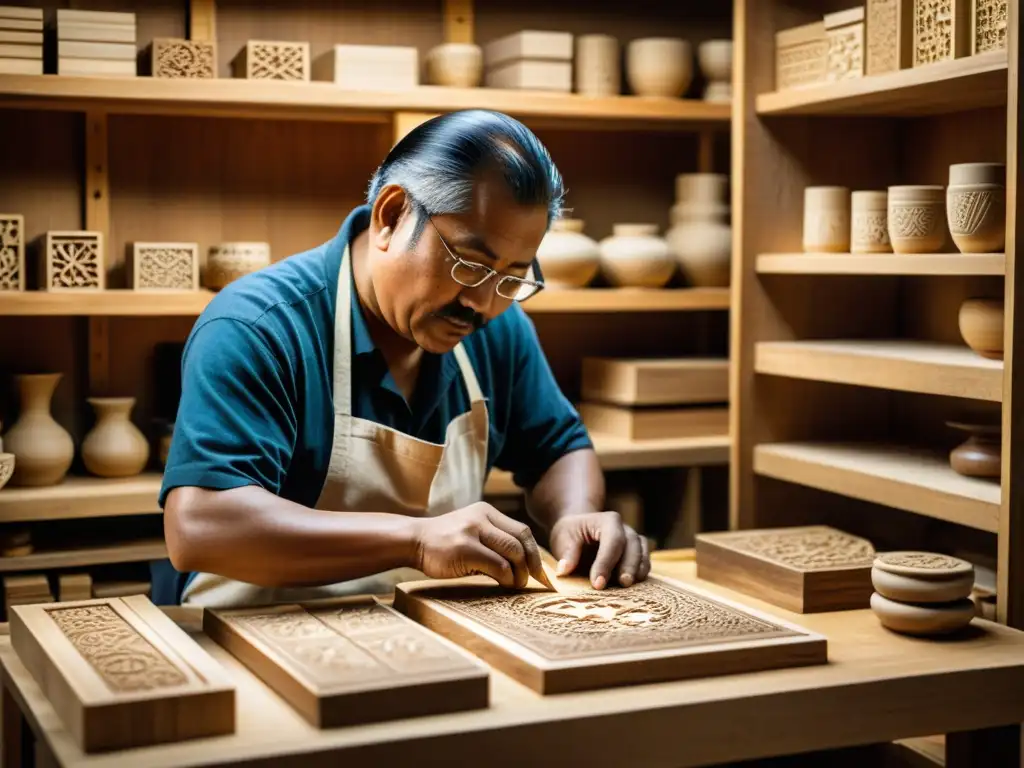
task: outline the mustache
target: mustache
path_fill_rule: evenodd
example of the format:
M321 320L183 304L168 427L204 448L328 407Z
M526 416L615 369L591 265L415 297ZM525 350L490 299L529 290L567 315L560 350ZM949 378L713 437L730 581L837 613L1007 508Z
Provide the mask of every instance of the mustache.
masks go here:
M486 325L487 321L484 316L472 309L463 305L456 300L437 311L431 314L435 317L442 318L451 318L472 325L474 330L478 330Z

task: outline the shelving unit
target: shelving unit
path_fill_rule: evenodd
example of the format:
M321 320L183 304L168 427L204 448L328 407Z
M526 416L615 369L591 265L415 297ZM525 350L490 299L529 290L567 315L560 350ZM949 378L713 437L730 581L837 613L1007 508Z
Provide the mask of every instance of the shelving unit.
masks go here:
M1005 272L1005 254L966 254L956 253L934 254L871 254L782 253L758 255L755 268L759 274L850 275L951 276L1003 276Z

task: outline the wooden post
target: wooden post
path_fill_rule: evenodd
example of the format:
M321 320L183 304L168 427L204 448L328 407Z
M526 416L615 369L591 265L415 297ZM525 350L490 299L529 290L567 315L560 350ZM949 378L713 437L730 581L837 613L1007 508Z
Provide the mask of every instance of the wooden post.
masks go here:
M444 23L444 36L445 42L454 43L474 43L474 5L473 0L445 0L443 13Z
M216 5L215 0L189 0L189 39L216 43Z
M396 144L411 131L424 122L438 115L431 113L409 112L395 112L393 120L393 136L392 147Z
M102 232L105 250L104 263L108 285L112 265L121 263L123 257L115 252L110 236L110 215L108 157L108 132L107 113L100 111L89 111L86 116L85 167L85 192L84 217L86 230ZM89 394L93 396L105 394L110 380L109 329L109 319L105 317L89 317L89 343L88 366Z
M710 173L714 172L714 132L708 128L699 132L698 159L698 171L701 173Z

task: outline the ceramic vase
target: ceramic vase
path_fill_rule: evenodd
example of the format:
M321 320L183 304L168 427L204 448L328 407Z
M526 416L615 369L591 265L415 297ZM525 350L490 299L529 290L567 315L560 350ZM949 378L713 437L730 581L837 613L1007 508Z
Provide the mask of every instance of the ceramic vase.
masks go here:
M693 78L693 54L689 42L678 38L641 38L628 43L626 57L627 77L630 88L634 94L646 97L679 98L685 93Z
M578 288L586 286L596 275L600 265L600 254L597 242L583 233L584 221L578 219L565 218L554 220L549 231L543 239L537 253L544 275L545 285L555 289Z
M61 373L20 375L15 377L19 391L20 409L19 418L5 436L5 449L15 455L15 465L10 484L14 486L48 486L61 482L69 470L74 457L74 444L70 433L51 416L51 403L54 392L62 377Z
M949 459L951 468L959 474L971 477L997 479L1001 478L1001 426L997 424L973 424L949 421L949 426L967 433L967 440L953 449L950 453Z
M144 435L130 420L130 413L135 403L135 397L117 398L89 398L88 402L92 405L96 413L96 423L86 436L81 449L82 458L86 468L90 473L102 477L127 477L137 475L144 469L149 457L149 445Z
M958 318L959 329L964 342L979 355L989 359L1002 360L1004 355L1004 301L999 299L971 298L964 301L960 308Z
M228 242L213 246L209 250L204 276L204 285L213 290L220 290L234 280L269 266L271 262L270 244L263 242Z
M671 280L676 268L676 263L666 240L657 234L657 225L644 223L622 223L613 225L613 234L599 242L601 272L610 283L619 287L633 287L656 288L662 287Z
M710 40L702 43L698 46L697 52L698 62L702 73L707 80L703 97L707 102L727 103L732 101L732 78L733 44L731 40Z
M621 91L621 71L619 42L615 37L603 34L580 35L576 39L576 59L574 64L576 92L582 95L593 96L618 96Z
M949 173L949 184L946 194L947 221L952 239L961 253L1001 253L1005 246L1005 165L1000 163L965 163L951 165Z
M851 253L890 253L892 249L889 237L887 218L888 196L886 191L854 191L851 196L851 220L850 249Z
M839 186L817 186L805 188L804 199L803 238L803 248L804 252L844 253L850 251L850 192L848 188Z
M727 201L728 177L723 174L679 174L676 179L677 202L671 212L673 226L667 234L667 239L674 255L689 284L696 287L724 287L729 285L732 247L732 231L728 223L729 207Z
M943 247L946 239L945 192L943 186L931 185L889 186L888 193L888 227L893 252L903 254L939 252Z
M483 73L483 55L480 46L470 43L445 43L430 49L425 58L425 66L428 83L442 86L467 88L476 87L480 84Z
M14 454L0 452L0 490L10 481L13 474L15 466L15 458Z

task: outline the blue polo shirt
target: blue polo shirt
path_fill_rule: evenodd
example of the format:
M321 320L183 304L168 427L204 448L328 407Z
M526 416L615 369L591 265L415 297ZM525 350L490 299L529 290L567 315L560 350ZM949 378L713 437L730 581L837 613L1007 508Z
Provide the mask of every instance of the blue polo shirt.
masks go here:
M347 217L335 238L311 250L287 258L232 283L218 293L198 319L187 340L182 363L182 392L159 500L162 508L168 492L179 485L221 489L255 485L308 507L315 507L328 469L333 433L333 376L334 320L339 271L345 244L369 226L369 206L359 206ZM561 455L592 445L575 408L561 392L540 347L533 324L518 304L462 341L487 401L489 415L488 470L495 467L512 472L517 485L530 487ZM352 282L352 366L354 415L433 443L443 443L448 423L471 407L453 352L440 355L424 353L415 393L407 403L370 335ZM179 602L188 574L180 574L165 560L154 565L153 596L157 603Z

